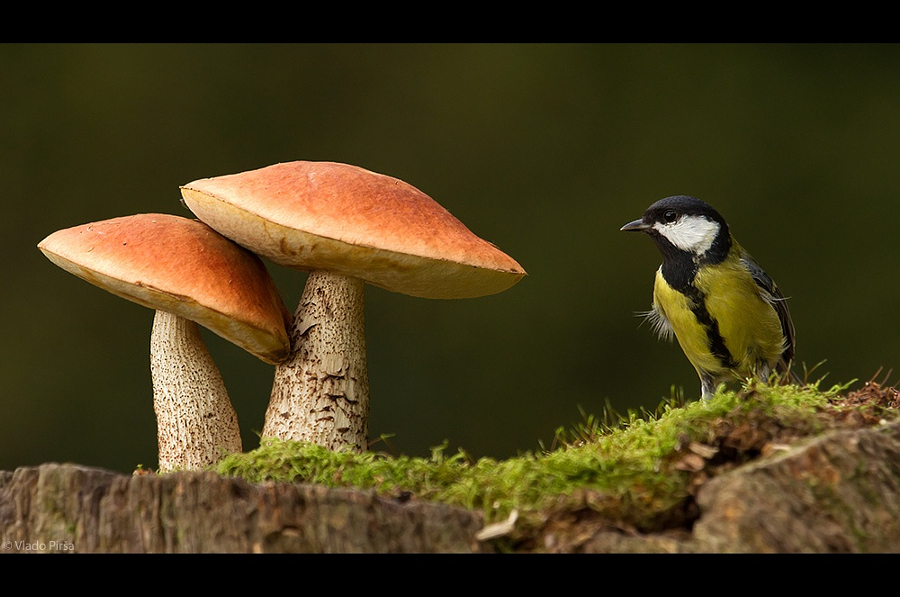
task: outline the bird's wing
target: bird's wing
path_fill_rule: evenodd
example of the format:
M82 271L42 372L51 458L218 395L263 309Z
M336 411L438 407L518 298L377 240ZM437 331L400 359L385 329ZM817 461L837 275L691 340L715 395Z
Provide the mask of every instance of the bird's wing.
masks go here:
M782 359L786 364L791 362L794 356L795 336L794 328L787 304L787 300L773 280L759 265L751 255L743 251L741 255L741 261L750 273L760 290L760 294L768 303L772 305L778 315L786 341L785 351L782 355Z

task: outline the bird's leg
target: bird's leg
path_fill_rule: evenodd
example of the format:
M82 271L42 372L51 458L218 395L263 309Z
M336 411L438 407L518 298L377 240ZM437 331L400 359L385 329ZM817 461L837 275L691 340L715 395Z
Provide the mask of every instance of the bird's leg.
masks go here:
M712 399L717 389L716 380L713 376L707 373L700 373L702 399L708 401Z

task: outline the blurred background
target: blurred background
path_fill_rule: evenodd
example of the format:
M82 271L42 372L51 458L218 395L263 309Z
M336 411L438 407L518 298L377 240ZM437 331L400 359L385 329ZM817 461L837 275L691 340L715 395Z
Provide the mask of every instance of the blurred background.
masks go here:
M689 193L712 203L728 220L735 235L788 294L798 336L797 359L810 366L824 360L825 385L866 379L898 366L897 202L900 173L900 45L0 45L0 172L4 212L0 225L4 272L0 350L0 470L48 462L73 462L123 471L156 466L156 436L148 358L152 312L103 291L53 266L35 246L57 229L139 212L189 213L180 203L179 184L297 159L342 161L401 178L428 193L475 232L517 259L530 275L504 294L452 302L417 299L369 288L366 297L372 437L391 436L376 448L422 457L444 442L480 457L506 458L550 444L557 428L573 426L608 403L616 410L655 408L674 388L697 397L700 383L678 346L657 341L634 313L648 309L659 256L650 239L617 231L658 198ZM219 365L241 422L245 449L257 447L274 369L210 333L208 347ZM268 263L290 311L297 305L306 275Z

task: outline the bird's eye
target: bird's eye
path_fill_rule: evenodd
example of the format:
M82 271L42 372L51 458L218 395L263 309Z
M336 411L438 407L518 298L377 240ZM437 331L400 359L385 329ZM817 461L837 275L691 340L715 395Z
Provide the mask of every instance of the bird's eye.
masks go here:
M666 210L663 215L663 221L668 224L674 223L677 219L677 215L676 211L672 210Z

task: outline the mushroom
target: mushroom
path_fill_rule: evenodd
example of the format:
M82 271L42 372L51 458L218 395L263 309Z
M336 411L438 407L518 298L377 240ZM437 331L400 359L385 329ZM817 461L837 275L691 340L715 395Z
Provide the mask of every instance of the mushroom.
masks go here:
M472 298L505 291L527 274L515 260L473 233L429 196L401 180L342 163L298 161L278 164L247 172L197 180L181 187L184 202L198 218L237 243L278 264L310 272L291 326L292 355L276 368L272 392L261 436L308 441L333 449L366 450L369 406L363 308L365 283L394 292L425 298Z
M151 372L158 433L160 471L201 469L217 462L223 455L242 451L238 421L219 372L201 338L198 323L273 365L285 359L289 353L287 330L291 318L261 259L196 220L166 214L141 214L87 224L54 232L37 245L55 265L112 293L155 310L150 343Z

